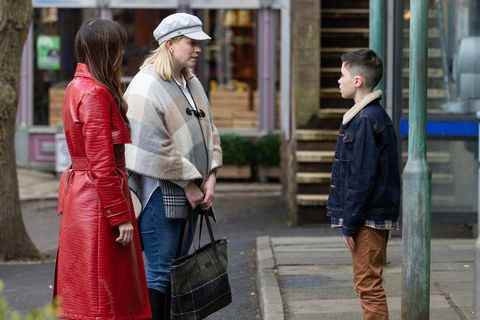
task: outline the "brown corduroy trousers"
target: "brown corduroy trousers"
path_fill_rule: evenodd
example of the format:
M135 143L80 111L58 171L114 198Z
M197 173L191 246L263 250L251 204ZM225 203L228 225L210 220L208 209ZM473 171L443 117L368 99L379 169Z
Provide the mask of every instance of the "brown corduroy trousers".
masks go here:
M389 318L385 291L383 287L383 269L386 253L386 245L388 238L388 230L379 230L368 227L361 227L359 231L354 237L355 247L352 252L353 268L353 278L354 288L360 298L361 306L363 310L363 320L388 320Z

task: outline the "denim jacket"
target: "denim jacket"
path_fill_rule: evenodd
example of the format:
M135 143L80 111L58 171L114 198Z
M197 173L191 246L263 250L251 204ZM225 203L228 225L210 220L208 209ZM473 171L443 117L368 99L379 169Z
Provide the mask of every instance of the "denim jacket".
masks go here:
M347 236L352 236L368 220L381 224L387 221L397 221L399 216L400 194L400 178L397 139L391 119L380 104L380 100L376 99L370 102L347 123L343 122L337 139L335 157L332 167L332 179L327 207L328 215L334 220L342 220L342 233Z

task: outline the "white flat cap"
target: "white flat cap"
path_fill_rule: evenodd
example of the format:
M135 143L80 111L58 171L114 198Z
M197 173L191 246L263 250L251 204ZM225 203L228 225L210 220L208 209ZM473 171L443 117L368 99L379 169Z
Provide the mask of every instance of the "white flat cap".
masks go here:
M170 39L174 38L178 36L185 36L191 39L196 40L208 40L212 38L204 32L202 28L203 25L200 19L196 16L185 13L175 13L164 18L156 28L153 33L154 38L161 44L166 41Z

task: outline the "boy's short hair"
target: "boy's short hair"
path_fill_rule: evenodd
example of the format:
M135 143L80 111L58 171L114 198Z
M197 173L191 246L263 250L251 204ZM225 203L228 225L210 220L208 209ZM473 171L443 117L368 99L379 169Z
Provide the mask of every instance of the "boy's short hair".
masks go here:
M373 50L369 49L362 49L346 53L341 56L341 61L347 65L350 72L354 75L362 75L365 79L365 86L370 89L373 89L380 81L382 77L383 73L383 65L382 61Z

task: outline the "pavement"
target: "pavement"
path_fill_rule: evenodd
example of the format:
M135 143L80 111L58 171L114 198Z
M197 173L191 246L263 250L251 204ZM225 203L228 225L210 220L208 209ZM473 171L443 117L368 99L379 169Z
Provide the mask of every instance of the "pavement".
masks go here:
M245 320L260 319L256 293L255 252L255 239L259 236L267 234L283 235L287 232L294 231L304 234L304 230L296 230L286 226L286 207L281 200L281 186L277 184L269 184L218 182L215 205L217 222L214 226L215 236L229 239L230 280L232 288L233 303L226 308L210 316L208 320L222 320L226 319ZM5 285L3 294L11 308L23 313L45 305L51 301L52 294L55 256L57 248L60 217L56 214L58 178L55 174L22 169L18 169L18 174L23 220L30 237L40 251L48 256L47 260L32 262L0 262L0 278ZM206 234L202 239L207 239ZM311 232L317 232L316 228Z
M17 170L17 174L19 182L19 191L21 201L27 201L48 200L57 199L59 182L59 176L53 173L32 170L19 168ZM277 183L256 183L244 182L240 183L230 182L218 182L216 189L216 193L218 197L245 196L279 196L281 193L281 186Z
M226 319L245 320L261 319L268 320L302 320L325 319L346 320L361 319L361 309L352 288L351 258L337 232L326 226L310 226L288 227L286 221L287 213L279 184L231 183L219 183L217 190L217 236L229 238L230 275L234 299L232 305L208 318L214 320ZM0 263L0 277L5 283L4 293L10 305L22 312L41 306L50 301L53 279L54 259L57 246L59 218L55 213L58 185L58 177L53 174L23 169L18 169L18 178L23 217L29 235L40 250L50 256L50 260L33 263ZM450 226L433 232L436 238L432 242L431 313L430 318L438 320L475 319L472 313L474 256L474 239L460 239L469 233L465 228ZM394 238L389 242L388 255L389 263L385 270L385 280L392 320L400 319L401 291L401 239ZM454 238L446 239L437 238L445 234Z
M55 174L46 172L32 170L19 168L17 170L17 174L19 185L19 193L21 201L29 201L53 199L57 198L59 179Z
M316 319L331 320L348 320L361 319L361 308L357 297L352 290L352 276L351 257L340 236L318 237L273 237L266 236L257 238L257 281L263 320L312 320ZM433 239L431 253L431 270L430 319L441 320L465 320L474 319L473 311L474 255L474 239ZM388 299L391 320L400 320L402 287L402 244L400 239L392 239L388 246L388 263L384 271L384 281Z

